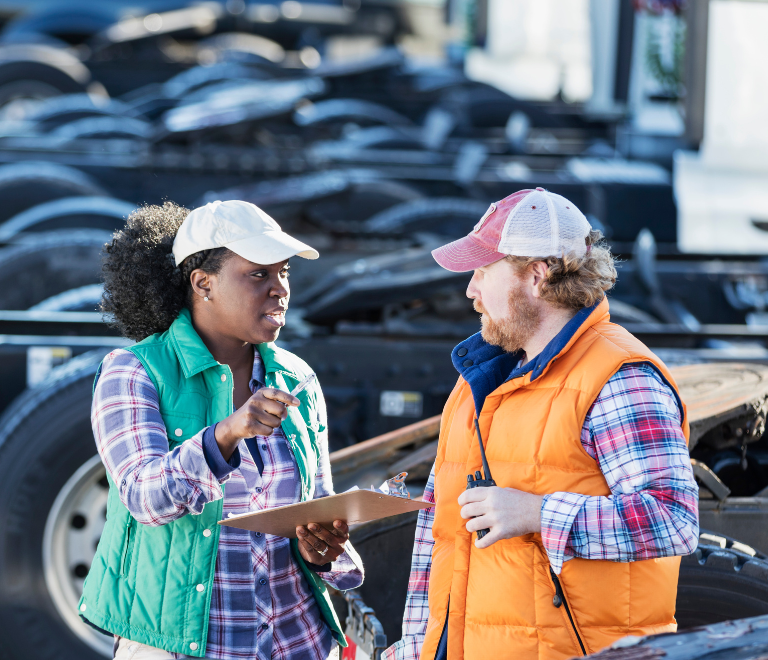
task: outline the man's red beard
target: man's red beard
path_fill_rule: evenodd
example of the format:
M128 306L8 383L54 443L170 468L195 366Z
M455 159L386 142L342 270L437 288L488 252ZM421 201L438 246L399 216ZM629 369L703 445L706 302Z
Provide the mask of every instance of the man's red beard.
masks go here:
M481 322L481 337L490 344L499 346L507 352L513 353L521 349L535 333L540 323L540 313L538 308L530 302L523 292L519 286L512 289L509 296L510 317L506 319L498 320L493 320L478 300L472 301L475 311L482 313Z

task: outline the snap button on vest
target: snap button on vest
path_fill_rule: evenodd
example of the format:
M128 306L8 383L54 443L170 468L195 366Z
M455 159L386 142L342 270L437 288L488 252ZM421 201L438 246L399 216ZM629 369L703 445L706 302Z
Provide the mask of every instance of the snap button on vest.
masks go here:
M86 611L87 608L85 603L82 603L80 607L80 611L82 612Z
M178 437L182 436L183 432L181 428L177 428L174 433Z
M203 584L199 584L195 587L198 592L202 592L206 589L205 588Z
M457 354L459 357L463 357L467 354L468 350L466 347L462 347L457 350Z
M207 538L211 536L212 533L210 529L205 529L203 532L203 536Z
M222 382L225 382L227 380L227 376L224 374L222 374L221 377L220 376Z
M196 651L198 648L198 644L194 642L191 642L189 646L192 651Z
M473 365L474 364L472 360L471 359L467 359L462 363L464 367L469 367Z

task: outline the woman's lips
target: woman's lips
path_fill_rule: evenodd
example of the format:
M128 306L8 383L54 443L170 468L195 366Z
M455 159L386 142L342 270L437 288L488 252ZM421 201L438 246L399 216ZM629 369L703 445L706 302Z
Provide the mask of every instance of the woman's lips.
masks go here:
M285 310L280 310L278 311L272 312L264 314L264 316L270 324L276 327L283 327L285 324Z

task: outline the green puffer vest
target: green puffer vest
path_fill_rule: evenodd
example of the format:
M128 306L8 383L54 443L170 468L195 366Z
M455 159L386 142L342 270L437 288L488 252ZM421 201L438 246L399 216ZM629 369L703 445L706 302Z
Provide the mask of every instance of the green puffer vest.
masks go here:
M121 502L115 483L110 478L106 523L79 602L80 616L97 627L130 640L177 653L203 658L206 651L209 613L223 506L223 499L208 503L200 515L187 515L157 528L139 524ZM217 362L194 330L189 311L184 309L168 331L151 336L128 349L139 359L157 389L170 450L197 434L200 430L227 417L233 411L233 382L230 368ZM319 454L319 439L326 426L325 402L316 380L299 395L301 406L291 408L282 428L289 441L300 472L302 501L312 499ZM303 360L271 343L257 345L266 370L266 386L289 391L311 371ZM348 645L322 579L305 565L294 538L291 543L294 556L313 593L323 617L342 648Z

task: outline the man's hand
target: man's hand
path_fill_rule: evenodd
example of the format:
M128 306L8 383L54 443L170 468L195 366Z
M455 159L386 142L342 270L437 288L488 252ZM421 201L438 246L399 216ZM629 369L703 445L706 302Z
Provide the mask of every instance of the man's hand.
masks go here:
M319 524L311 523L307 526L298 526L296 530L299 542L298 546L300 553L305 560L313 564L320 565L335 561L344 551L346 542L349 538L348 526L344 521L336 520L333 524L333 530L329 530Z
M241 439L261 435L270 436L274 428L278 427L287 416L287 406L292 405L296 406L300 405L300 400L286 392L270 388L262 388L250 397L246 403L232 414L217 424L215 431L215 438L225 460L228 461Z
M466 490L458 497L458 503L462 506L461 517L468 520L466 528L470 533L489 528L490 532L483 538L475 542L476 547L481 549L489 547L498 540L511 538L531 533L538 533L541 529L540 514L543 497L510 488L490 487L479 487Z

